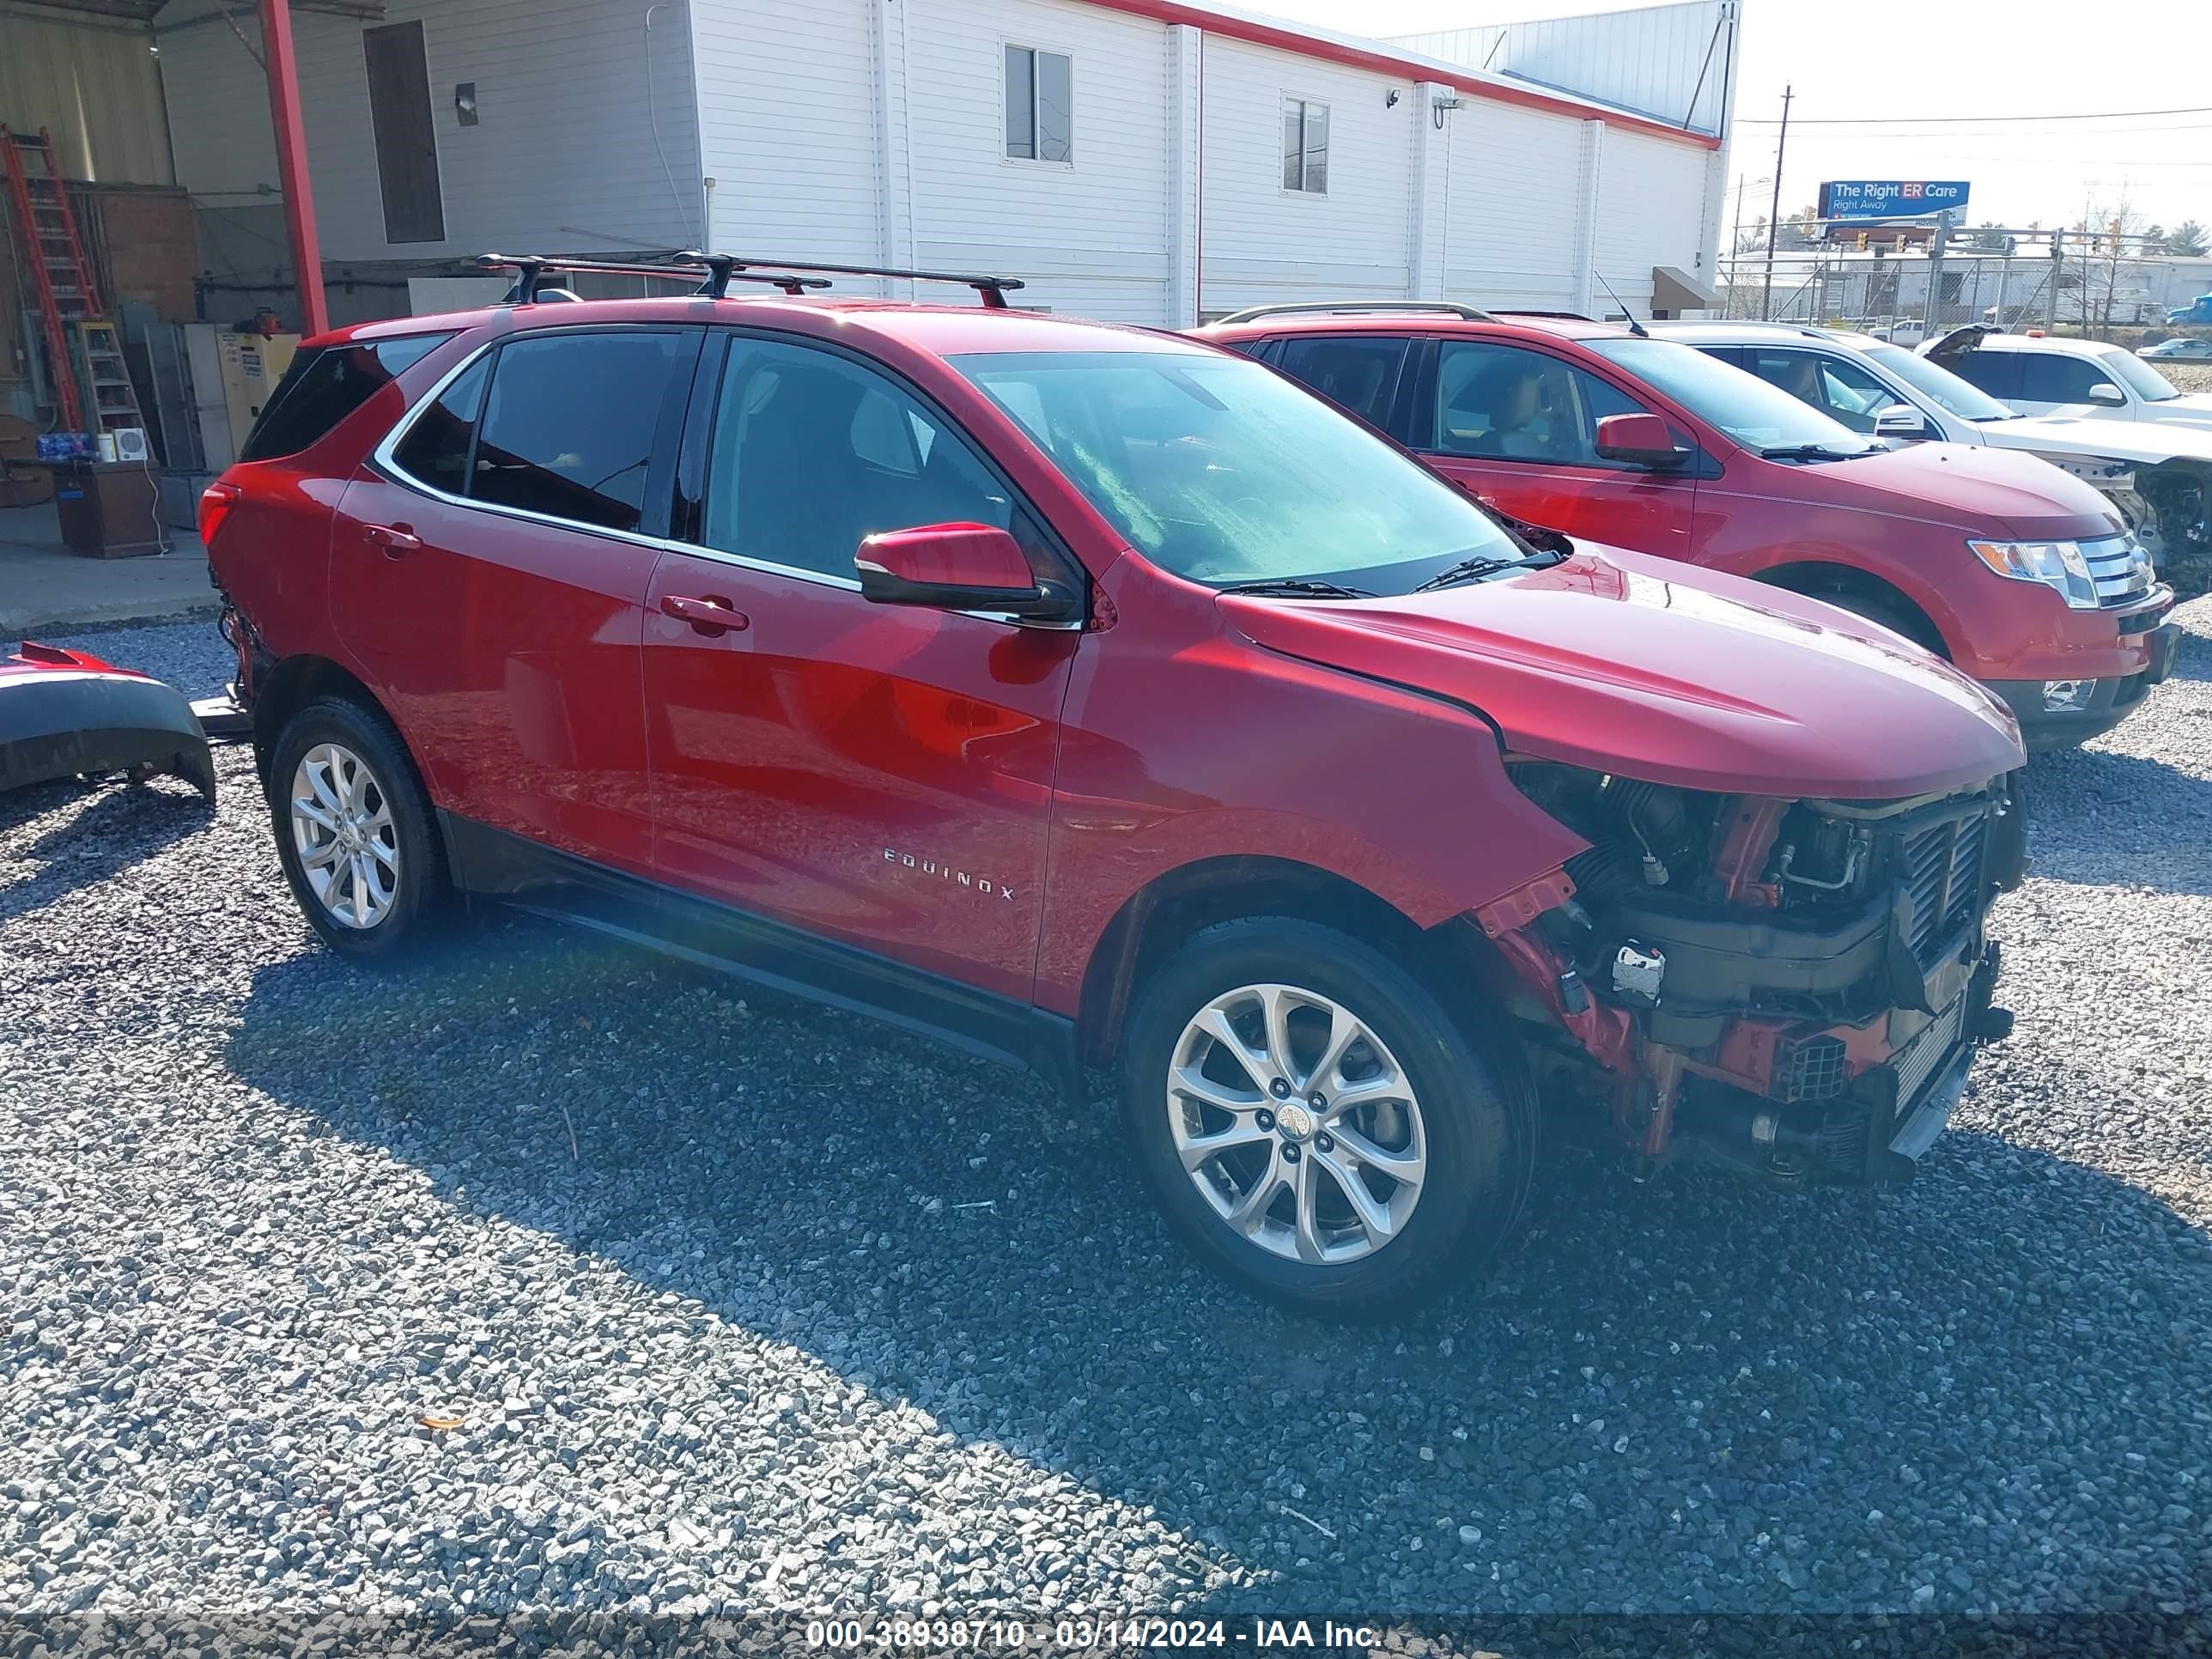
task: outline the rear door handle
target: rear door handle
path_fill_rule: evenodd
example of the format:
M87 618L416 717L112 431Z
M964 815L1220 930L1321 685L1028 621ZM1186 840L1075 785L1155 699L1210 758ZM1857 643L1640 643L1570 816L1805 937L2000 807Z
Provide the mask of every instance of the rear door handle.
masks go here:
M385 525L370 523L362 525L363 539L383 548L386 556L396 558L408 553L421 550L425 544L404 525Z
M721 599L665 595L659 599L659 608L665 615L690 623L696 631L712 636L726 632L743 632L750 628L749 617Z

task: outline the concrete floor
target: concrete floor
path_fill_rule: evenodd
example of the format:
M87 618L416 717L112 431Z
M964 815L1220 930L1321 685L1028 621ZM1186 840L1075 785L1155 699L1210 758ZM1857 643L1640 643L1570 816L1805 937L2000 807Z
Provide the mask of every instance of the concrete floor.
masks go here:
M216 608L203 546L192 531L169 528L172 550L166 555L112 560L78 557L69 553L58 530L54 505L50 502L33 507L0 509L0 652L21 636L90 624L214 613Z

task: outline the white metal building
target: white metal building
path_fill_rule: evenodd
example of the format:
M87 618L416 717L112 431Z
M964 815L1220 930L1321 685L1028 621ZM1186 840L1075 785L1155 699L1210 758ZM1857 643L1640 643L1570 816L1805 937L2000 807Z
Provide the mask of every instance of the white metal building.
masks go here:
M1318 31L1192 0L368 0L295 13L295 39L321 246L338 320L408 309L404 277L480 252L718 250L842 262L999 270L1030 279L1022 301L1103 319L1176 326L1250 303L1318 297L1449 297L1487 304L1608 313L1606 283L1633 310L1693 307L1713 282L1741 0L1698 0L1623 14L1382 42ZM155 22L176 177L198 209L208 264L279 284L283 240L275 156L252 24L221 0L171 0Z

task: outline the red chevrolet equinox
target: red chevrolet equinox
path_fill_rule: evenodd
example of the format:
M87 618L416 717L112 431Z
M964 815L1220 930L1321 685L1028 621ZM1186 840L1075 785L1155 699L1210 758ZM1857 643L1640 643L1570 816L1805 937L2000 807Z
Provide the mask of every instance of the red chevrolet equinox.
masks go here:
M2166 619L2174 597L2110 502L2090 486L2033 455L1925 442L1893 452L1875 434L1855 432L1790 392L1681 343L1583 319L1483 313L1458 306L1356 302L1257 307L1198 332L1269 362L1394 436L1509 516L1547 529L1657 553L1822 599L1880 623L1949 660L2008 703L2033 750L2075 744L2117 726L2168 672L2181 629Z
M1585 1137L1647 1168L1694 1156L1781 1183L1887 1181L1909 1173L1958 1100L1978 1043L2003 1033L1984 909L2022 867L2016 725L1980 687L1913 647L1814 600L1635 552L1536 548L1397 448L1257 362L1186 338L999 309L815 297L540 302L525 282L504 307L356 327L311 341L203 514L285 876L321 939L363 963L392 957L460 895L554 915L1035 1068L1082 1098L1086 1066L1117 1071L1133 1152L1176 1228L1213 1265L1278 1298L1346 1312L1400 1305L1453 1283L1510 1232L1546 1134Z

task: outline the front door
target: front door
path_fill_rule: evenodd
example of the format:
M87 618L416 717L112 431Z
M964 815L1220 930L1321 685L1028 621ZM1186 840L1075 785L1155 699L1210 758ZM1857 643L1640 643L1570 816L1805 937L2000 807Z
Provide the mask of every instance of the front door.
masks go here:
M383 464L349 483L334 528L331 595L338 634L405 732L440 805L471 821L643 875L650 867L651 822L640 678L643 609L665 516L666 483L700 331L639 328L522 333L462 372L404 431Z
M1511 517L1560 532L1663 556L1689 558L1696 485L1692 471L1658 472L1602 459L1595 453L1595 423L1607 416L1654 411L1605 379L1546 351L1482 340L1438 339L1432 394L1414 410L1410 443L1431 464Z
M871 957L956 978L1027 1004L1033 980L1060 707L1081 633L1031 629L978 616L872 605L860 597L853 560L861 538L878 531L964 520L1011 528L1037 562L1064 561L1006 483L940 411L870 365L823 346L733 334L720 366L712 344L694 419L704 439L685 446L703 476L684 492L697 501L690 550L665 553L653 574L644 648L659 872L668 884L740 914L848 944Z

